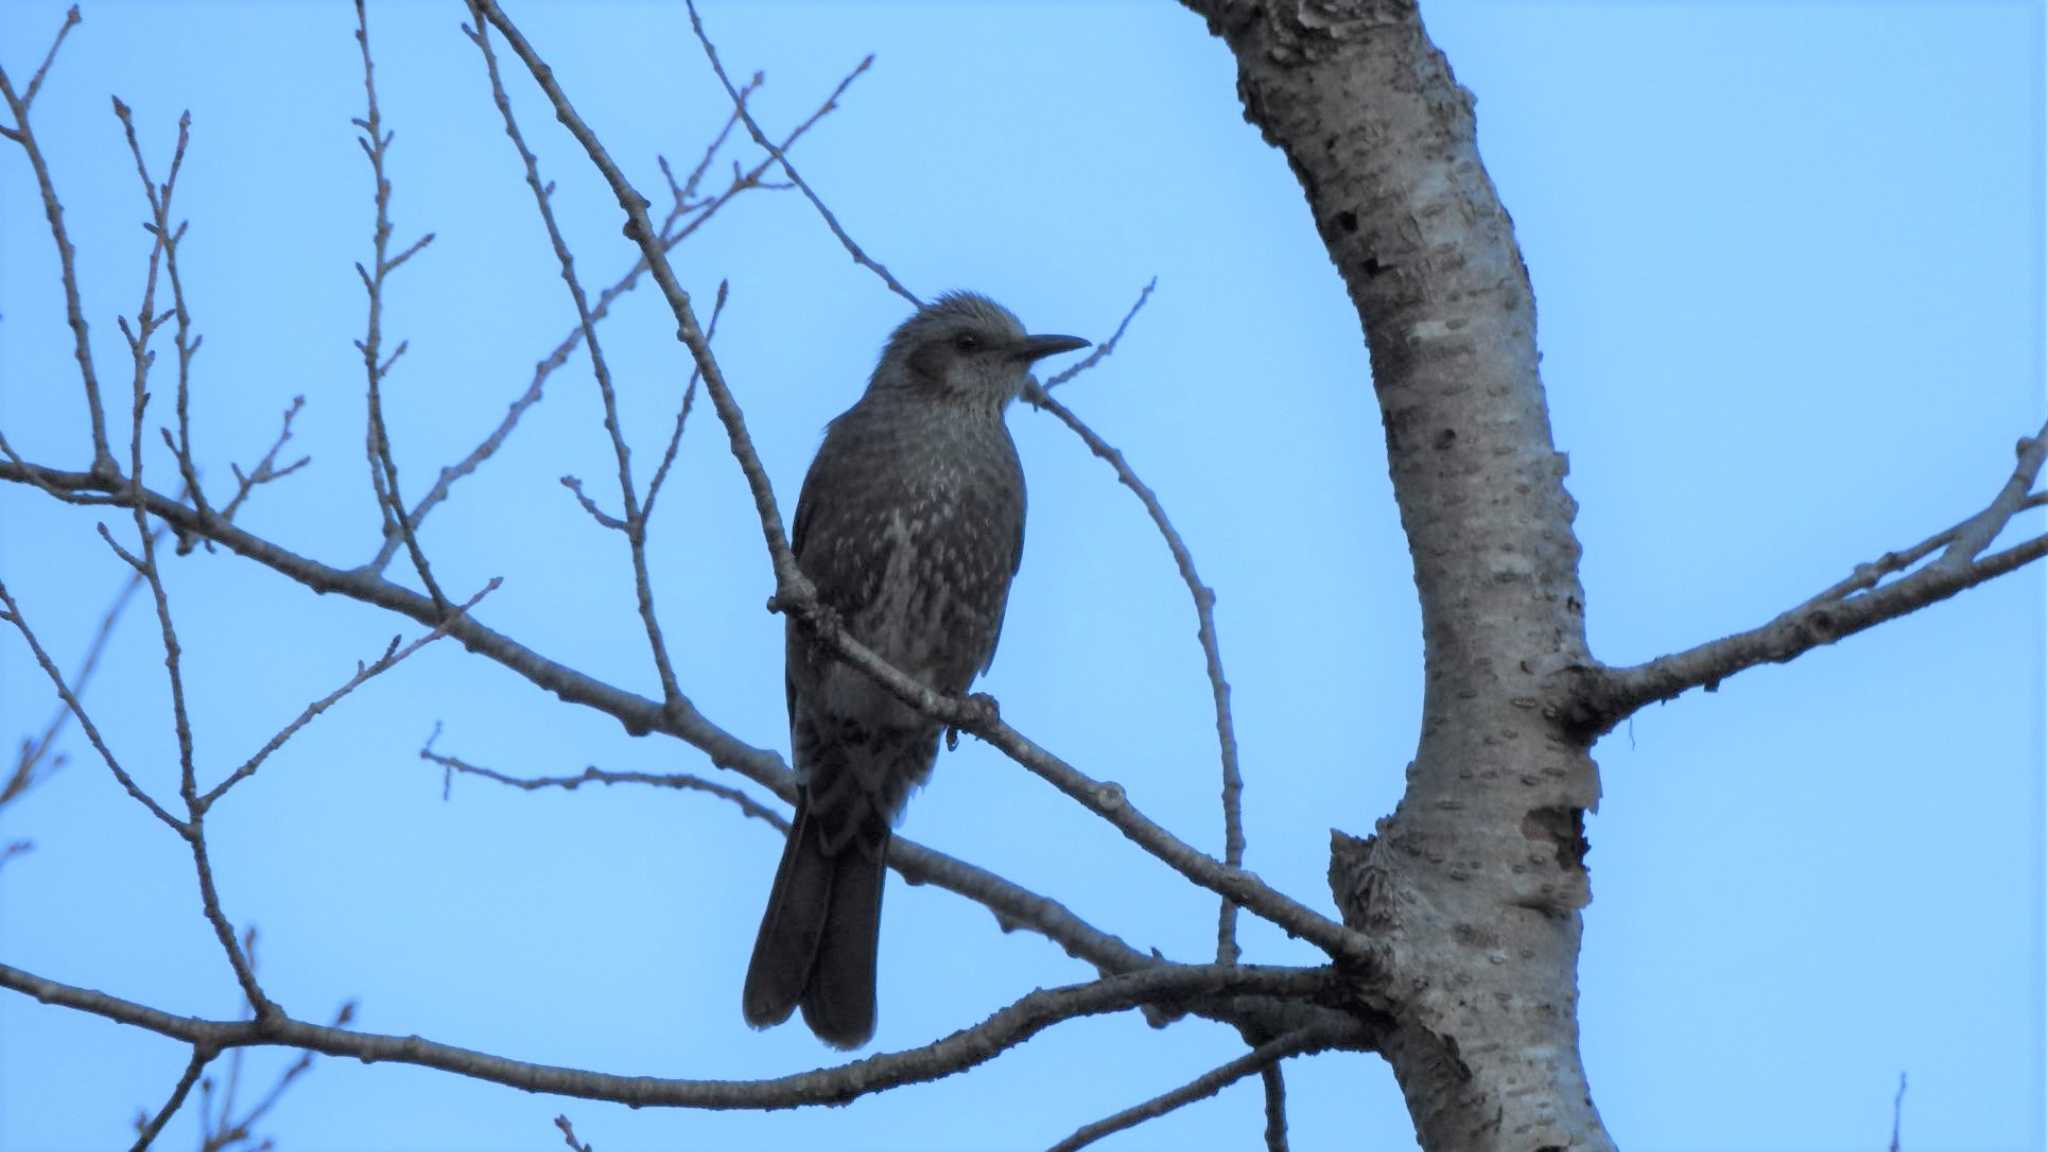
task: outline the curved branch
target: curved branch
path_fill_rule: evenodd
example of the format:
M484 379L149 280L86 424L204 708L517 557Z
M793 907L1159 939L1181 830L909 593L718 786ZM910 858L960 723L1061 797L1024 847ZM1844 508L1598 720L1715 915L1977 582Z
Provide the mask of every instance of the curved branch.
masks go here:
M920 1047L772 1080L750 1081L670 1079L619 1075L520 1061L411 1036L386 1035L307 1023L279 1012L264 1019L229 1021L180 1016L94 990L68 985L0 963L0 985L36 999L218 1050L257 1045L281 1046L375 1062L393 1062L437 1069L528 1091L622 1103L629 1106L746 1110L843 1103L888 1088L938 1079L979 1065L1061 1021L1158 1004L1253 993L1311 999L1332 990L1331 969L1237 966L1174 966L1115 976L1084 984L1031 992L977 1024Z

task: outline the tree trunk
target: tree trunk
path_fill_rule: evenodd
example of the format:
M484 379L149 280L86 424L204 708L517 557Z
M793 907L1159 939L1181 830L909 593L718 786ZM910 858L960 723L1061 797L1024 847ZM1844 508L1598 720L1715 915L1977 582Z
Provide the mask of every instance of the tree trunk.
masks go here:
M1389 463L1420 596L1426 653L1424 721L1403 800L1364 840L1335 832L1330 881L1347 922L1389 943L1394 967L1359 990L1397 1022L1385 1049L1426 1150L1612 1148L1590 1097L1578 1049L1576 967L1588 889L1582 815L1598 803L1599 781L1584 732L1572 729L1550 702L1558 673L1588 663L1566 463L1552 443L1536 347L1534 298L1511 226L1477 153L1471 99L1427 37L1415 4L1401 0L1193 3L1235 53L1245 114L1287 156L1364 327L1383 420Z

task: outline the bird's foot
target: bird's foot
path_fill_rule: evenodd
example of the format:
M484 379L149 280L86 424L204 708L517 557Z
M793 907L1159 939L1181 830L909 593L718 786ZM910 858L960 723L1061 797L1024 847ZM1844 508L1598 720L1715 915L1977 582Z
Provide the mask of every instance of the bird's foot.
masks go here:
M996 699L985 693L974 693L959 699L960 717L961 723L947 726L946 741L948 752L956 749L960 732L963 726L969 728L983 727L1000 722L1000 708Z

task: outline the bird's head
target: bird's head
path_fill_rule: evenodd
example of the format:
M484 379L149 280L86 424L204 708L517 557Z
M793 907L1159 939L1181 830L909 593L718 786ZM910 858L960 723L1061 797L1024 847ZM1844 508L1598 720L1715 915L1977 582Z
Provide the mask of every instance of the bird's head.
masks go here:
M1023 390L1033 363L1044 357L1085 347L1090 342L1070 335L1029 335L1013 313L985 296L960 291L941 296L900 325L890 337L869 389L884 390L907 397L999 411Z

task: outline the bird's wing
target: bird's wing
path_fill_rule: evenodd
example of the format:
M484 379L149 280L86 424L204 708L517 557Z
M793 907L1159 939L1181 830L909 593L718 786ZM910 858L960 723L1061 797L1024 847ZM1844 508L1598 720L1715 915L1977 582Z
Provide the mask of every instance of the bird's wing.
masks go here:
M1020 465L1016 472L1016 490L1018 498L1015 537L1009 572L1013 578L1020 569L1024 545L1028 498ZM1005 619L1011 581L1005 579L995 600L995 628L990 640L988 651L980 666L980 674L986 674L992 666L999 645Z

